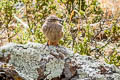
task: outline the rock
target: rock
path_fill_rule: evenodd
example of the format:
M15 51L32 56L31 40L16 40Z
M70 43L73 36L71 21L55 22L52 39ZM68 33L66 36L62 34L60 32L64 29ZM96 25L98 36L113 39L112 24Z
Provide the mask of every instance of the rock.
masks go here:
M0 62L0 80L23 80L25 79L21 77L16 71L13 66L10 65L5 63Z
M59 46L55 47L56 46L48 46L37 43L29 43L24 45L20 44L18 44L10 43L10 44L0 47L0 60L1 62L5 62L14 66L16 70L19 74L22 77L26 79L24 80L114 80L120 80L120 71L116 66L108 64L99 60L95 59L94 57L88 56L83 56L73 52L73 51L67 48Z

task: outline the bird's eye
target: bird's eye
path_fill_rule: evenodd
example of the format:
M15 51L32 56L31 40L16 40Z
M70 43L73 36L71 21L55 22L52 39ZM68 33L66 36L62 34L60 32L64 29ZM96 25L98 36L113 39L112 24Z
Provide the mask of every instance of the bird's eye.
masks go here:
M49 22L56 21L58 20L56 19L48 19Z

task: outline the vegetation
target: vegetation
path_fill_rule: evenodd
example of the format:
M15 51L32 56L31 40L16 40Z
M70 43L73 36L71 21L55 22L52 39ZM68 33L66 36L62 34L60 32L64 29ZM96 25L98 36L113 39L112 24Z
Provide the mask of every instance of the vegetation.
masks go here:
M99 58L104 57L104 58L107 63L114 64L118 66L120 66L120 50L119 52L120 46L120 41L119 43L120 37L120 20L119 15L114 15L108 11L106 11L100 7L100 3L96 0L90 0L87 2L84 0L1 0L0 3L0 35L0 45L2 45L8 42L14 42L24 44L30 41L32 42L43 43L41 44L46 43L46 40L41 30L41 27L45 20L45 18L51 14L55 14L56 15L60 18L64 20L62 23L64 27L64 36L62 40L60 40L60 45L73 49L74 51L83 55L93 55L97 58ZM110 53L107 56L106 53ZM111 52L108 51L111 50Z

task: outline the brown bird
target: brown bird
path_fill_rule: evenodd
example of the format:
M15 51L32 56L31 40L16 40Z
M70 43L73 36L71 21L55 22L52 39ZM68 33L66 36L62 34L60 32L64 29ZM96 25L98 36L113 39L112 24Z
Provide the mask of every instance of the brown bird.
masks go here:
M42 29L43 33L48 40L48 43L46 44L51 45L57 46L59 42L59 41L62 37L63 36L62 25L60 23L61 19L55 16L55 15L51 15L48 17L47 18L45 22L42 27Z

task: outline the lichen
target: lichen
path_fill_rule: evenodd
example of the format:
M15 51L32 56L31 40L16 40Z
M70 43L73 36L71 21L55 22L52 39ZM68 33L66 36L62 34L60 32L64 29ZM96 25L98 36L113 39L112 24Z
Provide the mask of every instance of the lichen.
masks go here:
M28 50L24 50L18 51L14 50L13 53L13 55L11 55L11 59L10 59L9 63L14 65L15 66L17 71L19 71L19 73L22 73L29 76L27 77L28 76L23 76L28 80L34 79L33 80L35 79L36 80L38 76L38 74L36 68L39 68L40 64L39 66L39 62L41 58L40 54L36 52L35 51L30 49L30 50L29 52L29 48ZM35 53L37 55L34 55ZM34 51L34 54L33 53Z
M44 59L48 61L49 62L45 64L44 62L45 66L46 64L46 72L45 70L44 75L47 75L46 79L49 79L50 80L55 77L59 77L62 73L64 66L64 60L60 60L51 55L50 52L57 53L56 51L56 47L52 46L46 46L36 43L29 43L25 45L14 44L10 45L12 44L8 44L8 46L1 47L3 48L0 50L4 50L6 51L5 53L11 54L11 59L9 60L9 64L13 64L13 67L14 65L16 69L20 74L20 75L26 79L27 80L37 80L38 76L39 76L37 71L37 67L38 69L41 65L41 59ZM0 51L2 54L3 52Z
M67 48L62 47L58 46L59 47L52 46L48 46L37 43L30 43L23 45L19 44L15 44L11 43L2 47L0 47L0 57L2 57L4 55L6 58L10 53L10 57L9 64L12 64L16 69L19 74L27 80L41 80L39 79L50 80L56 78L56 79L69 80L94 80L92 79L99 80L112 80L112 79L116 80L120 80L120 71L116 66L112 65L106 63L96 59L90 56L84 56L80 55L77 53L74 54L74 52ZM61 79L61 75L65 77ZM66 74L69 73L69 75Z
M59 60L54 58L55 59L50 60L46 65L46 71L44 72L46 76L47 75L48 75L46 79L49 79L50 80L56 77L60 77L61 73L62 74L64 67L64 61L63 60Z

